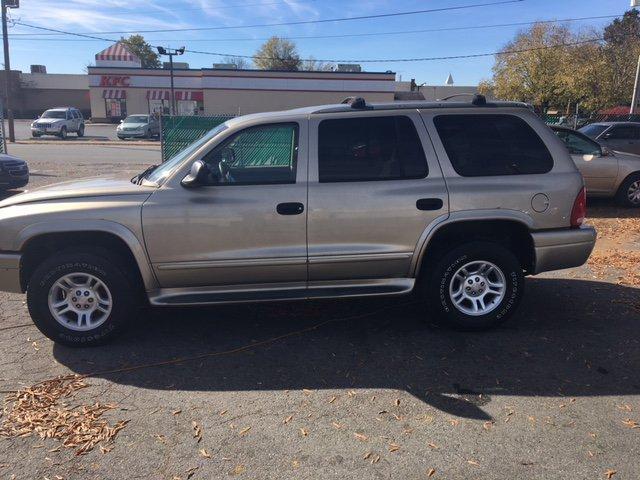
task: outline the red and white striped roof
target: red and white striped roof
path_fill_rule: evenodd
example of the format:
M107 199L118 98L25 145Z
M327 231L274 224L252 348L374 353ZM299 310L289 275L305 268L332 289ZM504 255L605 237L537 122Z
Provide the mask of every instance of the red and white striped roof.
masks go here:
M119 42L96 54L96 60L111 61L117 61L140 62L139 58L135 55L122 43Z

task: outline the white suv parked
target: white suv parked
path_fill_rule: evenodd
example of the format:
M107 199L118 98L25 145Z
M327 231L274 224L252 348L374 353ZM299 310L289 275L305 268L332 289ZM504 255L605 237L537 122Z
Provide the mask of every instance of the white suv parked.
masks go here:
M85 132L85 126L84 119L81 112L77 109L72 107L61 107L47 110L36 120L31 124L32 137L37 138L43 135L53 135L58 136L63 139L67 138L68 133L76 133L78 137L83 137Z

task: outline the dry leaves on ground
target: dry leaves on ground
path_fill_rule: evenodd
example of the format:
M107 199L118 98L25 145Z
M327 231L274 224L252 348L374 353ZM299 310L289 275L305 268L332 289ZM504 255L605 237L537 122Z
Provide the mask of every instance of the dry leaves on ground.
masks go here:
M616 271L622 274L619 279L619 284L640 287L640 274L638 273L637 266L640 262L640 252L618 250L614 250L606 253L595 252L590 258L588 264L591 269L597 278L604 279L609 275Z
M115 408L115 405L96 403L92 405L69 406L61 400L69 398L87 385L83 380L76 376L66 376L42 382L7 395L3 411L4 418L0 430L0 435L7 437L24 437L36 434L41 438L54 438L60 440L65 447L76 449L76 455L86 454L100 443L104 454L111 449L105 445L113 442L118 432L124 428L128 421L121 421L113 425L101 418L104 413Z

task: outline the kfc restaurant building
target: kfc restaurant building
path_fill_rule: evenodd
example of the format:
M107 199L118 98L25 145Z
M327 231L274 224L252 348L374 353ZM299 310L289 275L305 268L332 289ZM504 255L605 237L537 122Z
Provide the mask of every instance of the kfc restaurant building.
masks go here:
M293 108L317 104L338 103L348 96L362 96L371 102L393 102L395 89L395 74L391 72L380 73L360 72L303 72L217 69L174 69L175 95L178 115L235 115ZM120 44L115 44L96 55L96 67L89 67L89 83L92 117L94 121L118 121L129 114L170 113L170 71L166 69L143 69L139 59Z

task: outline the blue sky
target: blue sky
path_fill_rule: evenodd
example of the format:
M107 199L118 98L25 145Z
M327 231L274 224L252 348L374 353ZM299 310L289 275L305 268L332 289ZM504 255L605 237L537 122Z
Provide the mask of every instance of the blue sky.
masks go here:
M498 0L156 0L66 0L58 3L47 0L21 0L21 9L11 11L11 18L26 23L74 32L124 31L229 26L309 20L439 8L493 2ZM620 14L629 8L629 0L526 0L516 3L380 19L332 23L190 32L146 33L145 37L153 43L178 47L184 45L189 49L247 55L252 55L265 38L272 35L289 36L339 35L471 26L530 21ZM494 28L342 38L295 39L299 52L303 58L313 57L317 59L407 58L470 54L496 51L512 38L521 27ZM28 72L30 64L45 64L50 73L80 73L108 43L62 36L24 35L43 32L15 25L10 27L12 68ZM391 62L362 65L369 71L395 71L402 75L403 80L414 78L420 83L443 84L450 71L457 85L471 85L491 76L492 56L474 59L403 63ZM222 59L215 57L188 53L182 58L193 68L206 67ZM612 20L602 19L570 23L575 28L601 27ZM119 35L100 35L115 39Z

